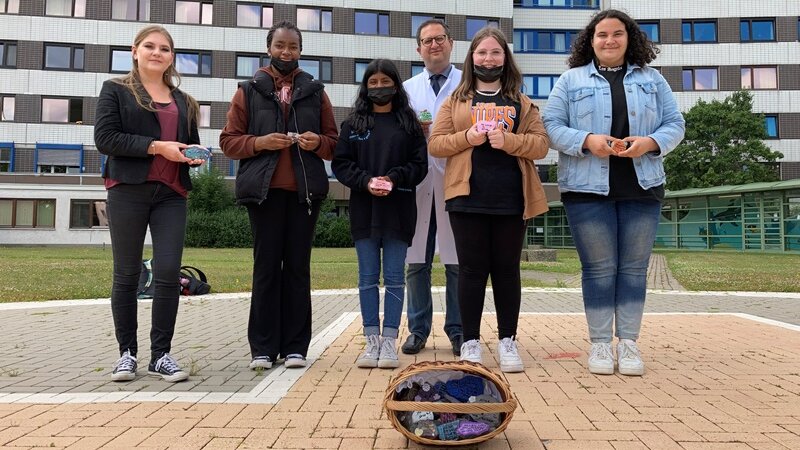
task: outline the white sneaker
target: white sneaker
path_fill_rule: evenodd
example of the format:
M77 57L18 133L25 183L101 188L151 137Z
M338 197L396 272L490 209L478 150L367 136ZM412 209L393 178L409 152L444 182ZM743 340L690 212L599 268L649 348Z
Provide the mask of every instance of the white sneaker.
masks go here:
M644 374L645 368L644 364L641 358L641 354L635 341L627 339L620 339L617 348L618 366L620 374L631 376L641 376Z
M379 357L378 362L378 368L395 368L399 367L399 361L396 349L396 338L384 337L381 340Z
M503 338L498 344L498 352L500 363L500 370L503 372L520 372L524 371L524 364L518 352L516 343L512 336L512 338Z
M356 366L362 368L373 368L378 367L379 358L381 345L380 340L380 336L376 334L377 335L366 335L366 347L364 353L357 359Z
M306 358L301 354L296 353L292 354L286 355L285 359L284 364L286 368L299 368L306 367L307 363Z
M592 343L588 361L588 365L590 373L610 375L614 373L614 360L611 343Z
M467 361L479 363L482 363L481 350L482 352L480 341L476 339L466 341L462 344L461 348L461 352L460 361Z

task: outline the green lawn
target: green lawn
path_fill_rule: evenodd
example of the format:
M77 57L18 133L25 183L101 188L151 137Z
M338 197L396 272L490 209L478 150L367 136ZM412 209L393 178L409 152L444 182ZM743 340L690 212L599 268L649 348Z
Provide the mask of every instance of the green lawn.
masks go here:
M0 247L0 279L0 302L30 301L84 298L106 298L110 295L112 260L110 248L94 247ZM675 276L684 287L691 290L736 290L800 292L800 277L798 273L800 255L722 252L663 251ZM207 249L189 248L184 251L184 264L199 266L208 276L214 292L249 292L251 285L252 255L251 249ZM319 249L312 251L312 289L354 288L357 284L357 262L354 249ZM575 250L558 250L558 263L522 263L522 269L563 274L577 274L581 270ZM444 268L438 263L433 272L433 285L444 285ZM548 286L542 282L524 279L523 286Z

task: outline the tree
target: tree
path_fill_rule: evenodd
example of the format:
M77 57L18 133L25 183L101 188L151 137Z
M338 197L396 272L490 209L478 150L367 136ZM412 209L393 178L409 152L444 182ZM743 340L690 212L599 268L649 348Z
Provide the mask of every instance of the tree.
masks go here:
M766 136L763 114L752 113L752 95L745 91L737 91L722 101L714 100L709 103L701 100L684 115L686 122L686 132L684 141L665 157L665 168L667 175L667 188L671 190L728 185L736 185L756 182L777 181L779 178L774 166L777 160L783 157L782 153L772 150L762 141Z

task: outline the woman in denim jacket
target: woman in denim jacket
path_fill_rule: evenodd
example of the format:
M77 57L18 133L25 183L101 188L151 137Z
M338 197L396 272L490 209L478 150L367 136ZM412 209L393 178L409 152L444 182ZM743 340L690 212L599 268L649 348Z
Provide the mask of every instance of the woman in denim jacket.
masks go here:
M615 362L611 346L616 321L617 361L620 374L643 375L644 367L636 341L639 336L646 292L646 274L659 220L665 181L663 157L680 143L684 135L685 123L668 84L658 71L647 66L659 51L628 15L615 9L597 13L575 41L569 61L570 69L562 75L552 90L543 114L543 119L553 147L559 151L558 183L571 231L582 265L582 285L584 304L592 346L588 362L590 373L614 374Z

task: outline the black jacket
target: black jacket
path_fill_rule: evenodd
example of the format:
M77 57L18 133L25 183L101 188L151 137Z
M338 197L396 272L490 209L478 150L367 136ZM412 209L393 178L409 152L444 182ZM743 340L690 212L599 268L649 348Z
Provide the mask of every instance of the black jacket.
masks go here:
M274 91L274 82L271 75L260 70L252 80L239 83L239 87L244 90L248 111L248 134L261 136L276 132L285 133L290 131L300 133L310 131L321 134L321 108L324 85L305 72L298 72L293 81L292 96L288 120L284 120L282 107ZM256 203L261 204L267 197L271 179L278 162L279 152L263 151L252 157L241 159L236 180L236 196L238 204ZM303 151L295 143L290 154L297 184L299 203L308 203L310 208L312 201L325 199L329 189L329 182L323 159L313 152Z
M150 143L160 139L161 129L156 113L147 110L138 105L134 96L126 87L112 80L108 80L104 82L97 104L94 134L95 144L99 152L109 156L104 169L103 177L113 179L125 184L140 184L146 182L150 167L154 156L147 153ZM175 89L172 94L179 111L177 141L186 144L200 144L197 124L193 119L190 126L187 118L188 102L182 90ZM180 164L180 182L188 191L192 188L188 164Z
M400 240L411 244L416 226L416 187L427 175L428 166L426 141L423 135L413 136L406 133L393 113L375 114L374 127L361 135L352 130L347 120L342 124L340 136L336 148L332 167L336 177L341 183L350 188L350 223L353 240L382 237ZM392 180L393 188L390 194L384 197L373 196L367 189L371 177L387 176Z

